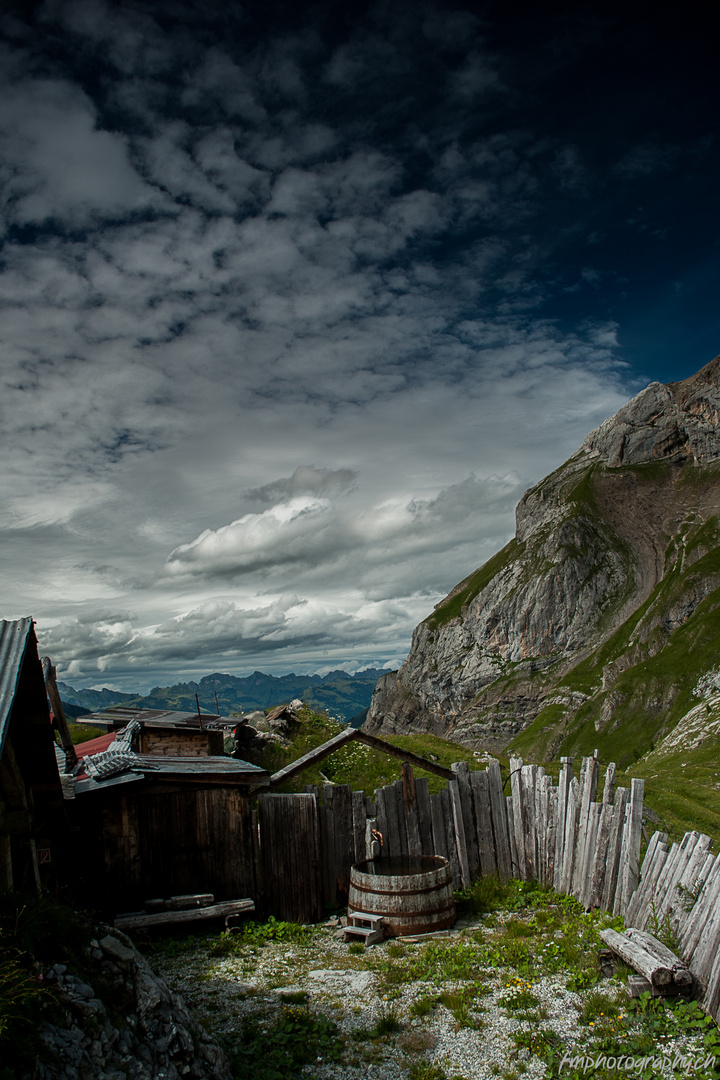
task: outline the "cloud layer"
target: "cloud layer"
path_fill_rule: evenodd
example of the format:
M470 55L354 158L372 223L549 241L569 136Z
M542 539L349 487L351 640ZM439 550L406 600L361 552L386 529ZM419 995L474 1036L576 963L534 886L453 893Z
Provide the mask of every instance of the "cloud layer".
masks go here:
M533 118L517 50L488 43L488 26L471 11L432 5L371 5L338 22L333 5L288 13L282 29L265 25L260 16L187 2L170 18L161 6L48 1L31 16L2 18L5 83L0 89L1 356L3 617L34 614L43 650L79 685L104 680L139 688L220 667L237 672L393 662L403 657L412 628L453 585L503 544L513 529L513 507L526 487L562 460L643 381L622 359L614 304L628 279L591 259L611 225L597 210L606 184L635 185L679 167L679 145L670 136L617 139L598 166L574 127L551 132ZM710 152L693 131L696 159Z

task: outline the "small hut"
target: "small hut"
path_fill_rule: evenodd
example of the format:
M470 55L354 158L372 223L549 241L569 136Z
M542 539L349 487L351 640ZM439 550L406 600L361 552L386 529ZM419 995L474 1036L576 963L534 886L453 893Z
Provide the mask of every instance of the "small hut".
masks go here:
M0 620L0 891L11 890L40 893L42 886L55 886L62 865L67 835L67 823L56 756L55 743L33 621L29 618L12 621Z
M238 723L237 719L211 714L194 713L115 706L105 710L78 718L78 723L94 727L104 727L116 733L134 722L139 724L138 749L142 754L180 756L214 756L223 754L224 738L230 734Z

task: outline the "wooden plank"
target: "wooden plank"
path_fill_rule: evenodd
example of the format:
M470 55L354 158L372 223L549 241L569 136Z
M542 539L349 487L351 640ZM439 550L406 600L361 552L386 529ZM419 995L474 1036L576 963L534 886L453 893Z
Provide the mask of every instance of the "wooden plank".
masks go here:
M586 836L585 850L583 854L583 867L581 877L580 901L586 909L590 908L590 896L592 889L592 880L597 846L597 842L602 805L597 802L590 802Z
M470 783L474 805L474 815L477 827L480 873L484 876L497 874L497 866L492 828L490 800L488 777L485 771L474 770L470 774Z
M509 846L510 852L511 876L516 879L521 878L517 848L514 815L515 800L512 795L507 795L505 799L508 824Z
M354 859L354 837L352 799L352 793L349 785L336 785L333 796L335 868L337 899L339 904L346 905L348 897L350 872Z
M667 834L656 832L652 834L647 847L641 868L639 884L629 901L624 912L626 926L636 926L634 921L642 901L643 895L648 887L650 878L656 865L656 854L660 845Z
M537 878L537 864L535 818L535 786L537 767L532 765L523 765L520 771L520 786L522 794L521 800L523 845L525 862L523 875L525 880L533 880Z
M712 981L713 967L720 949L720 903L716 902L709 910L709 916L703 926L697 939L697 943L689 959L693 973L696 977L704 994L709 990L712 995ZM716 890L716 901L719 896Z
M114 927L125 931L134 929L198 921L212 918L216 918L244 912L249 913L255 910L255 905L253 899L244 899L233 901L226 901L200 908L161 912L152 914L140 913L131 913L117 916L114 920Z
M558 808L559 792L557 787L550 785L549 788L548 834L547 849L547 872L546 883L551 887L553 887L555 876L555 868L554 863L556 847L556 840L558 824Z
M547 876L547 851L549 824L548 816L549 808L549 792L551 784L551 778L546 775L544 768L539 768L536 790L537 849L537 877L542 884L546 884Z
M570 894L572 886L574 861L577 836L579 809L579 781L573 777L570 783L567 796L565 830L563 849L563 864L560 888L560 892Z
M418 815L418 824L420 837L421 855L434 855L433 835L429 788L429 783L426 777L415 778L415 787Z
M602 902L603 890L608 853L608 847L613 811L613 806L604 802L601 806L595 846L595 853L590 873L590 884L587 902L588 910L599 908Z
M564 857L564 850L568 794L572 776L573 758L563 757L561 761L561 768L558 781L558 793L553 878L553 887L557 892L561 892Z
M479 878L480 864L477 829L474 817L473 797L470 782L469 764L465 761L452 763L451 768L455 776L462 814L468 871L468 885Z
M500 766L498 760L493 760L487 765L488 786L490 798L493 837L498 873L503 880L509 879L512 875L506 804L503 792Z
M603 792L603 805L612 805L614 800L615 781L616 773L616 763L610 762L607 767L605 776L605 780Z
M694 829L684 835L675 860L662 883L662 891L658 888L658 893L653 910L657 917L664 917L676 901L676 886L684 871L700 838L701 834Z
M694 895L700 888L702 883L700 879L701 871L712 844L711 837L701 834L687 863L676 884L674 895L670 909L671 925L677 938L681 940L690 913L688 909L688 895Z
M571 882L569 891L579 899L584 891L583 870L585 863L590 804L592 800L593 778L596 774L597 764L593 757L585 757L582 761L580 784L576 844L573 860L573 866Z
M432 851L428 853L438 855L448 858L448 849L442 803L441 793L438 792L430 796L430 806L432 830Z
M376 823L376 830L380 833L382 838L381 849L381 854L386 857L389 853L387 846L387 835L388 829L385 798L385 788L375 789Z
M383 787L385 803L386 823L387 827L384 851L384 855L393 857L404 855L403 847L406 846L404 820L402 824L402 838L401 834L401 825L398 812L398 803L394 783Z
M450 792L447 786L440 791L443 820L445 831L447 854L451 867L456 890L462 888L462 874L456 837L453 810Z
M322 788L323 804L319 811L319 817L321 829L321 867L323 899L326 906L337 907L337 898L335 874L334 827L334 817L332 807L333 785L324 784Z
M654 913L657 909L658 898L665 895L666 885L673 868L680 856L680 847L679 843L673 843L662 862L651 894L643 896L642 903L635 920L636 925L640 928L645 928L654 917Z
M253 891L256 898L262 899L262 877L261 860L259 838L259 815L257 809L251 809L251 853L252 875L254 882L254 887ZM261 901L261 905L264 915L264 907Z
M625 822L625 813L629 797L629 791L622 787L615 790L613 813L609 834L607 861L601 906L603 910L612 911L616 893L622 836Z
M403 762L401 768L401 780L408 847L408 855L413 856L418 856L422 854L422 846L420 832L418 804L415 779L412 768L408 762Z
M705 883L691 913L691 918L685 929L681 943L683 954L686 959L692 957L695 950L703 928L720 901L720 855L715 857L709 856L712 861Z
M352 815L354 864L364 861L366 857L366 813L365 796L363 791L353 791L352 796Z
M521 773L523 766L522 758L511 756L509 760L510 770L510 787L512 800L512 817L514 836L514 844L516 855L516 876L522 880L526 880L526 858L524 838L523 794L521 784Z
M707 982L707 988L703 996L702 1003L717 1023L720 1016L720 951L715 954L714 961Z
M645 929L650 909L650 905L655 895L655 890L669 853L669 846L666 842L666 834L660 834L665 840L659 840L653 856L652 862L649 867L647 881L641 881L637 903L633 909L632 925Z
M631 896L637 886L639 878L639 862L642 833L642 817L644 786L644 780L633 778L631 782L631 791L626 830L623 844L621 873L622 891L617 903L618 913L625 911Z
M471 883L470 872L469 868L463 811L461 796L457 780L448 781L447 788L450 799L454 835L460 874L461 888L467 888Z
M399 849L399 853L403 856L409 855L409 850L407 826L404 802L403 785L401 779L392 785L395 797L395 802L397 818L397 841Z

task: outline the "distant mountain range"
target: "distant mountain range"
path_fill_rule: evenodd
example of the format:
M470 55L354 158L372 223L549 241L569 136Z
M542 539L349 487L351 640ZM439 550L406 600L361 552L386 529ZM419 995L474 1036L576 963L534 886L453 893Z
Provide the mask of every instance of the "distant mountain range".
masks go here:
M361 722L368 707L377 681L385 672L381 669L369 669L353 675L338 669L325 675L288 675L277 677L257 671L246 678L216 673L204 677L198 682L179 683L169 687L155 687L145 697L104 688L100 690L86 689L77 690L62 682L58 683L61 698L70 715L81 715L83 711L95 712L119 704L148 708L184 711L195 711L197 694L202 712L215 713L217 704L221 715L269 708L299 698L312 707L326 711L332 716L347 723L355 719Z

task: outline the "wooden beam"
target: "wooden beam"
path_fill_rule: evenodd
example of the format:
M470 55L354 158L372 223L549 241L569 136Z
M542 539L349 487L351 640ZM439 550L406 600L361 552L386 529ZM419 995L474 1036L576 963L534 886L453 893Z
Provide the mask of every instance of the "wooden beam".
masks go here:
M367 734L361 730L357 729L354 734L358 741L375 749L409 763L415 768L433 773L447 780L454 780L454 773L449 769L406 750L399 748L388 742Z
M66 757L66 771L71 772L77 763L77 754L71 737L67 720L65 716L56 680L56 669L48 656L42 658L42 667L47 693L51 706L55 722Z
M453 771L438 764L370 735L358 729L348 728L334 737L272 775L270 779L270 786L273 787L293 778L308 767L320 761L333 752L352 741L358 741L374 749L407 762L414 767L436 774L447 780L454 779Z
M273 774L270 778L270 786L273 787L294 777L308 767L323 759L329 754L356 738L358 732L354 729L347 729L337 735Z

